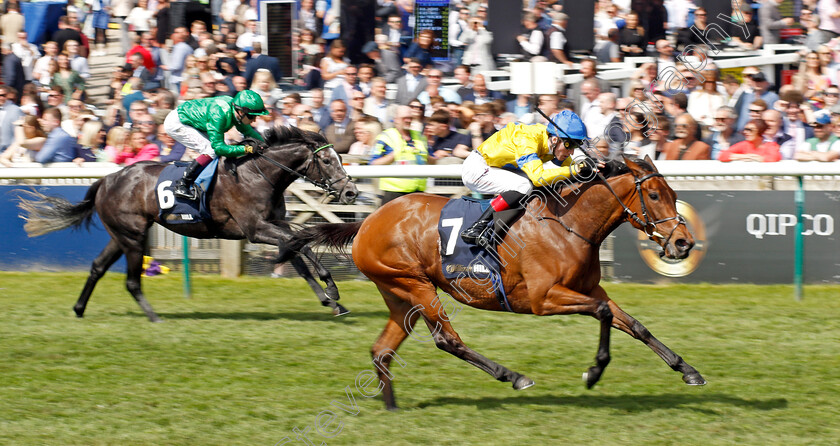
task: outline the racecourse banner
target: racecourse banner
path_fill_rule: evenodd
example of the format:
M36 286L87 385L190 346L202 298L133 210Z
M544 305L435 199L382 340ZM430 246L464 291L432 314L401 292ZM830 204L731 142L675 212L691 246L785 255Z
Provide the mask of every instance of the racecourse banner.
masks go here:
M614 275L619 281L640 282L781 283L792 283L794 267L794 247L797 222L793 191L679 191L678 212L685 217L696 243L688 258L680 261L659 258L659 246L627 223L615 231L614 258ZM840 192L810 191L805 193L806 199L803 215L804 257L804 280L808 283L840 283L840 240L837 234L840 217Z
M79 230L67 229L34 238L29 238L23 228L24 220L19 217L20 211L17 207L20 191L34 189L26 186L0 186L0 231L3 235L3 248L0 257L0 271L88 271L93 261L109 242L111 238L99 221L98 215L94 215L89 231L83 227ZM37 186L34 190L49 195L59 196L77 204L84 198L89 186ZM123 256L109 271L125 272L125 261Z

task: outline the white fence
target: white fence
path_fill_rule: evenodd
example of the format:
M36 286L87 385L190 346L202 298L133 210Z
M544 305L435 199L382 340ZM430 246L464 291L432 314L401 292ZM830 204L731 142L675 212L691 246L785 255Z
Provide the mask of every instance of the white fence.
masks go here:
M785 161L774 163L723 163L716 161L660 161L655 164L676 190L795 190L799 188L799 179L803 177L805 189L840 191L840 162L828 163ZM287 200L290 221L301 224L325 222L359 221L378 207L377 191L372 180L383 177L423 177L447 179L448 185L434 184L427 192L448 196L456 196L469 192L455 179L460 179L461 165L426 165L422 166L346 166L347 173L356 179L362 195L355 205L343 205L331 202L331 198L311 184L296 182L288 189ZM0 184L41 185L78 185L89 184L96 179L119 170L121 166L98 164L77 166L70 162L43 167L37 164L28 167L0 168ZM238 244L239 257L232 261L251 274L264 274L271 266L270 258L277 248L266 245ZM222 263L230 256L222 255L220 240L190 239L191 256L196 266L208 265L204 272L214 272L227 269ZM149 239L149 252L158 259L174 262L182 259L181 236L155 225ZM607 268L613 256L609 240L603 247L602 256ZM331 268L347 269L349 261L332 259L326 263ZM263 266L254 266L261 258Z

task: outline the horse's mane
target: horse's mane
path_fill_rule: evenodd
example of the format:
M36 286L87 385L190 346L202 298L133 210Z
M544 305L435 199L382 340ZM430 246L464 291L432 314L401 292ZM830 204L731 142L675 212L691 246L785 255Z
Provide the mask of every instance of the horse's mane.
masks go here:
M605 167L598 169L606 179L618 177L631 172L628 166L623 161L621 158L611 158L605 161ZM643 169L650 172L655 171L655 168L648 162L642 159L627 157L632 161L638 164ZM554 186L555 190L559 192L567 183L560 181Z
M605 163L605 167L600 169L605 178L610 178L619 176L630 172L629 167L622 161L618 159L610 159ZM637 163L642 168L648 171L655 171L655 168L645 160L637 158L628 158Z
M324 137L318 133L300 129L296 127L286 126L275 126L265 131L264 135L266 143L270 146L282 145L294 143L298 143L312 145L320 145L326 143Z

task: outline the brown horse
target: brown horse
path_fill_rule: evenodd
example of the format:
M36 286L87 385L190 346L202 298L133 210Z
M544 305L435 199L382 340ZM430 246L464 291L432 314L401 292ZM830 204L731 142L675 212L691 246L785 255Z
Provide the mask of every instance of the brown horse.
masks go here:
M322 135L293 128L279 127L266 132L266 148L262 153L234 159L228 158L219 163L216 180L208 203L212 219L199 223L171 225L159 218L159 206L155 191L156 180L166 164L142 162L127 167L96 182L89 188L83 201L75 205L61 198L47 196L34 191L26 192L31 198L21 198L19 206L25 213L25 229L30 236L36 236L73 226L89 225L96 211L112 239L92 264L90 275L74 308L77 317L83 317L88 300L97 282L121 255L125 254L127 262L126 287L150 320L157 323L160 319L146 300L141 289L142 258L148 229L155 222L177 233L196 238L246 239L253 243L277 244L279 248L278 262L291 261L298 273L305 278L323 305L331 307L336 315L349 312L335 301L339 299L337 288L329 272L324 268L311 250L298 240L285 218L284 190L295 180L304 178L347 203L354 201L358 191L344 170L339 157ZM327 285L325 290L315 279L300 255L310 259L320 277Z
M500 272L512 312L537 315L584 314L595 317L601 322L600 339L595 365L584 375L589 388L597 383L610 360L609 345L611 325L645 343L673 369L682 373L686 384L701 385L706 383L697 371L657 339L640 323L619 308L600 285L599 246L610 233L625 221L644 231L663 248L662 255L677 259L686 257L695 242L676 210L676 195L647 157L643 160L610 161L602 171L601 180L577 184L559 191L538 189L534 192L540 199L528 201L526 214L513 225L498 250L503 267ZM487 282L444 278L440 261L440 245L447 246L437 232L439 213L448 200L435 195L413 194L388 203L360 223L315 226L300 233L302 237L340 247L354 238L352 256L357 267L376 284L390 311L390 319L371 351L382 386L386 409L396 409L389 368L393 355L412 330L418 317L422 316L437 346L490 374L499 381L511 382L516 390L534 385L530 379L484 357L466 346L450 324L450 319L460 304L438 298L436 286L462 303L481 309L504 311L503 305ZM451 309L448 317L444 307Z

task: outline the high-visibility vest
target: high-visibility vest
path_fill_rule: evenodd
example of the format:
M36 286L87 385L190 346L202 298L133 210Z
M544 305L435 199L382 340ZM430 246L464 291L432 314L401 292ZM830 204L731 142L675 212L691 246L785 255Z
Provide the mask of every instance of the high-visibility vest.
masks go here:
M427 164L428 154L427 145L422 133L413 130L409 130L411 142L405 140L396 128L391 128L380 134L377 139L378 150L384 150L381 144L385 144L393 149L394 159L394 165L420 165ZM381 190L393 192L407 192L424 191L426 187L426 178L380 178L379 185Z

